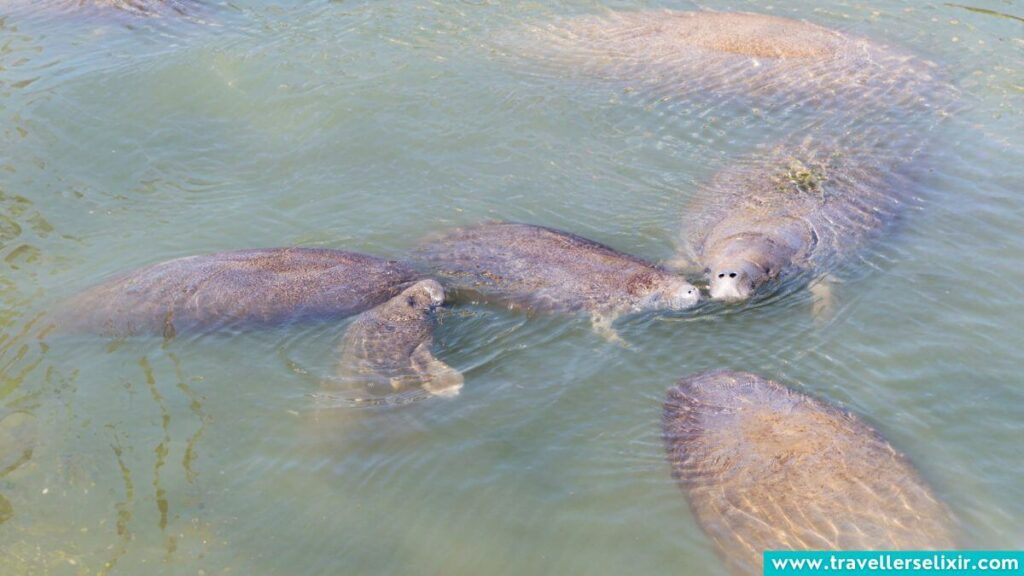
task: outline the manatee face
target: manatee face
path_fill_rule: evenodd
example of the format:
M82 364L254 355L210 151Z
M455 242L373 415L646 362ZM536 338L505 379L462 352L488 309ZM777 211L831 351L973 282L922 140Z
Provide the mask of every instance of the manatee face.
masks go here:
M752 262L742 259L724 259L711 268L709 291L711 298L728 302L740 302L749 299L757 290L761 286L767 282L769 277L764 268Z
M663 281L657 290L648 295L640 305L644 310L683 310L688 309L696 305L700 299L700 292L696 287L681 278L672 278Z
M787 265L786 252L766 237L758 235L733 238L728 240L714 258L708 262L707 273L709 277L709 291L712 298L729 302L737 302L746 300L753 296L759 288L778 275L780 269Z
M428 312L444 304L445 298L444 288L435 280L430 279L419 281L402 292L405 304L409 307L418 310Z

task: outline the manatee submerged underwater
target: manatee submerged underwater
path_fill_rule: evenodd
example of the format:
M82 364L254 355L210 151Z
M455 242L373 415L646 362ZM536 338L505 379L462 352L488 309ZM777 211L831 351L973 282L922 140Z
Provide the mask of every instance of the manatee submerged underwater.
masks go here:
M761 574L763 550L910 550L955 548L955 522L946 507L940 502L906 457L895 450L878 432L853 414L753 374L719 369L686 377L668 391L663 414L663 437L674 477L687 496L694 514L733 574Z
M705 275L712 298L734 302L765 294L764 286L813 284L827 307L829 274L896 222L908 200L918 194L912 174L919 171L933 133L955 103L957 90L942 80L938 66L896 47L803 21L759 14L704 11L637 11L567 18L535 30L531 39L541 47L523 50L529 55L561 68L577 67L593 75L624 81L637 81L670 96L704 102L716 107L735 100L735 114L748 114L752 106L785 117L791 135L779 143L763 147L724 166L716 177L700 187L684 211L682 239L676 261L681 272Z
M83 12L98 15L106 13L113 15L124 15L138 17L185 16L199 11L204 5L202 0L13 0L9 3L13 8L31 10L37 13L44 11L49 14L70 14Z
M346 330L338 345L338 360L335 378L324 382L323 391L316 395L321 405L371 403L376 399L386 402L390 395L411 393L415 397L420 390L431 395L447 397L458 395L463 383L463 377L458 371L436 358L432 353L436 309L445 303L445 291L437 281L428 279L415 283L390 300L357 316Z
M699 290L683 278L649 262L573 234L541 226L504 222L490 222L457 230L424 243L414 257L421 261L449 287L485 301L512 308L532 312L582 313L590 315L596 328L607 336L614 337L610 327L616 317L629 313L659 310L686 310L699 302Z
M79 0L79 4L92 5L102 8L110 8L134 13L142 15L155 15L160 13L170 11L175 12L183 12L189 5L195 3L185 0Z
M568 70L596 77L656 87L666 95L707 99L718 104L733 97L763 105L775 103L789 107L808 104L829 104L834 98L855 95L865 100L859 106L877 100L887 107L896 95L907 94L906 84L930 84L935 66L885 44L805 21L756 13L710 11L643 10L639 11L607 11L600 14L560 18L517 34L517 41L507 40L508 51L542 63L561 75Z
M420 277L415 270L402 263L348 251L298 248L243 250L180 258L147 266L113 278L62 302L50 317L60 333L92 333L117 337L141 334L162 334L169 337L183 331L211 331L228 328L256 328L306 320L336 320L360 313L392 298Z

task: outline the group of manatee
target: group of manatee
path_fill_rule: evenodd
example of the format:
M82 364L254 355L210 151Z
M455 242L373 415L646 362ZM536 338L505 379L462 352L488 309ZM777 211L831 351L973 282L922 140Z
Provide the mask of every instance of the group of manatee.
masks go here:
M260 327L307 320L334 321L355 315L338 344L336 377L324 383L324 393L361 389L373 397L413 390L453 397L463 385L463 375L433 355L434 310L455 296L527 312L588 315L599 332L616 339L610 323L623 314L691 309L702 297L688 278L706 286L711 300L742 302L787 287L818 284L894 221L910 196L904 170L923 148L928 120L913 128L901 127L903 119L941 116L943 103L934 65L895 48L802 21L751 13L640 11L571 18L535 30L527 55L550 65L570 67L596 79L642 81L688 98L737 99L769 108L796 103L810 114L807 130L731 166L699 188L685 212L678 257L670 269L564 231L523 223L488 221L424 239L404 262L337 250L294 248L245 250L170 260L120 275L63 302L53 317L62 331L120 336ZM907 459L859 417L755 374L718 370L684 377L669 391L664 406L663 435L673 474L688 498L694 514L734 574L760 574L762 551L794 549L942 549L956 546L955 521Z

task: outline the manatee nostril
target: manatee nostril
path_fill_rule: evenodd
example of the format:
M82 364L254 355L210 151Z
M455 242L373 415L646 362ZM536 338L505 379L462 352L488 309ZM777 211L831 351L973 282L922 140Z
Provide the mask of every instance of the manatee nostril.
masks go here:
M723 278L725 277L725 273L719 273L718 276L719 278Z
M731 278L734 278L738 275L734 272L733 272L729 274L730 279Z

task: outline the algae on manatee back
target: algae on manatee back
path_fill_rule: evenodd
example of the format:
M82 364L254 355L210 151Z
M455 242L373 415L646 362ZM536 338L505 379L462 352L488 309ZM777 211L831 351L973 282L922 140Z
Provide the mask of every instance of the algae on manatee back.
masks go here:
M828 177L826 166L822 165L809 167L797 158L791 158L786 172L777 177L778 187L781 192L792 187L801 192L821 192L823 184L827 181Z

